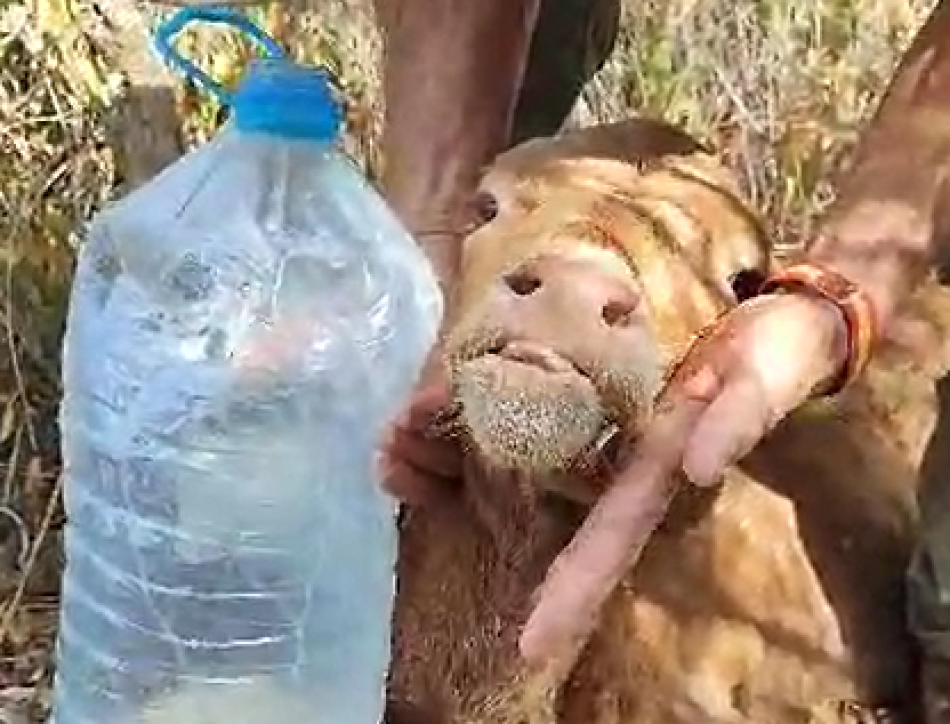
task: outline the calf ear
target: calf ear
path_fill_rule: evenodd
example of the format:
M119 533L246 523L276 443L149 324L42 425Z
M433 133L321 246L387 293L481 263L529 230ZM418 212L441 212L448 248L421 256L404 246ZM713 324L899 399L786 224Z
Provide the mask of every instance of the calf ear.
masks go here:
M684 156L699 153L712 153L710 149L684 131L664 121L645 117L634 117L622 121L572 130L551 138L531 140L520 145L502 155L498 160L509 168L531 168L541 162L553 160L598 159L619 161L634 164L640 164L670 156Z

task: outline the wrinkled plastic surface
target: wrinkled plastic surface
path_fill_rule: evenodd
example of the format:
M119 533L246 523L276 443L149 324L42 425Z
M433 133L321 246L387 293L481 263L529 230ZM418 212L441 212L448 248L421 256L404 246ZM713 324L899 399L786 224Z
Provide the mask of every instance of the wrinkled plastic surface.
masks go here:
M396 504L377 489L373 455L383 427L407 398L436 336L443 304L433 273L417 246L350 162L325 145L227 131L97 217L79 259L64 348L63 452L66 467L67 553L53 718L54 724L376 724L382 715L394 584Z

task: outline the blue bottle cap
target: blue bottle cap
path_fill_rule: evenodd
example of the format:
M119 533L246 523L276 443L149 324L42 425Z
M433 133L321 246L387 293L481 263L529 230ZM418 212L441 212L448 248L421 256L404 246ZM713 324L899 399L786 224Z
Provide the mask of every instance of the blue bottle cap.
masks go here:
M283 58L266 58L252 63L241 84L233 95L232 108L235 127L240 131L265 133L283 137L332 143L339 137L343 120L342 108L334 95L329 74L325 70L301 65Z

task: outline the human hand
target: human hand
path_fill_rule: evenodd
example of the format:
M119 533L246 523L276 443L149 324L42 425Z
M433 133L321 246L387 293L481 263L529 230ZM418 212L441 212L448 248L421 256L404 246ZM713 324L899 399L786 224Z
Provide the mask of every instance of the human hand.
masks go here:
M719 481L725 467L747 454L787 413L805 401L816 388L835 378L842 368L847 354L847 331L844 318L835 305L816 296L801 294L777 294L752 298L731 311L696 341L658 399L653 420L626 463L573 539L552 565L538 593L537 604L523 631L520 643L523 656L531 663L575 655L594 627L599 609L642 550L677 490L677 473L682 470L695 485L711 485Z
M381 478L384 489L401 501L411 505L420 505L439 498L458 485L462 472L462 450L454 436L446 435L443 428L446 415L452 404L451 390L443 375L431 375L416 391L401 414L392 425L381 451Z

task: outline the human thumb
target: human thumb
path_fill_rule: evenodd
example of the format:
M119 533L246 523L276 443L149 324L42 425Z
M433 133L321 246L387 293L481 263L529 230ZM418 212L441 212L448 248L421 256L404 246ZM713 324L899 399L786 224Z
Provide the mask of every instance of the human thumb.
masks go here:
M691 482L699 486L710 486L719 483L726 468L748 454L769 431L780 416L779 411L770 408L768 396L761 380L756 375L744 375L730 378L716 398L705 411L692 430L686 443L682 464L684 473Z

